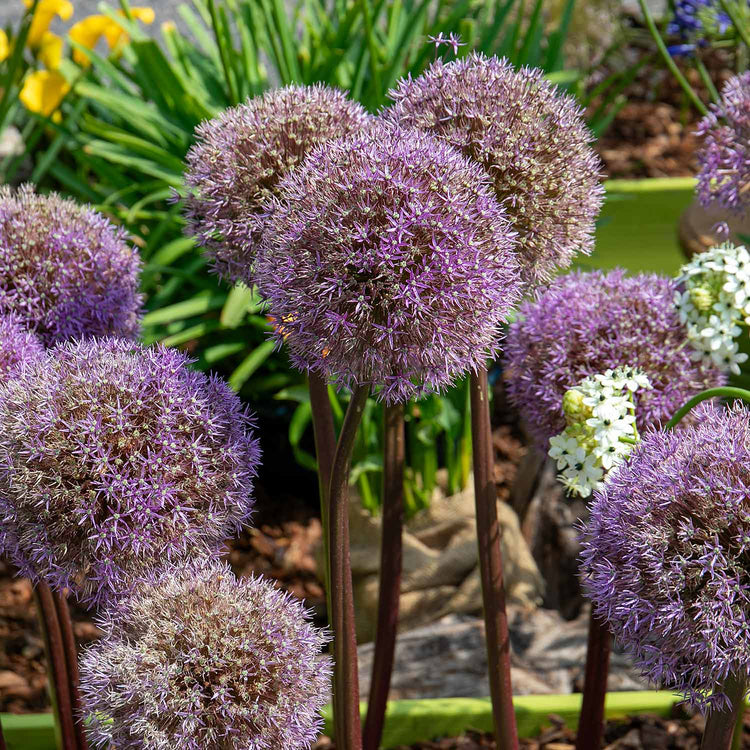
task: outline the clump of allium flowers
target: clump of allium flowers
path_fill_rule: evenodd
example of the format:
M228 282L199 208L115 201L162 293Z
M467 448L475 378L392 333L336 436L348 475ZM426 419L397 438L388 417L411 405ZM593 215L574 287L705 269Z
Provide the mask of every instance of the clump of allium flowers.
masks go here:
M387 120L405 126L413 126L434 134L483 166L491 176L497 196L503 201L514 228L518 233L518 252L524 281L532 283L550 279L558 268L569 265L575 254L592 252L594 223L603 199L599 160L590 144L592 138L577 103L545 80L541 70L523 68L517 71L508 61L475 53L446 64L438 60L418 78L404 80L389 94L395 103L381 114Z
M50 356L23 368L0 389L0 550L33 579L44 578L53 588L69 588L86 603L102 604L125 591L135 578L161 560L191 554L219 552L226 537L236 534L253 507L252 484L260 454L250 415L223 381L189 369L184 354L163 348L147 348L114 338L57 345L49 351Z
M135 249L126 242L125 231L91 208L54 194L45 196L35 194L32 187L27 185L15 190L5 186L0 187L0 313L15 313L49 346L58 341L85 336L116 336L134 339L139 332L142 297L137 290L141 262Z
M44 352L44 347L36 336L27 330L16 315L0 315L0 383L25 362L31 361L41 356Z
M648 430L629 458L594 496L590 519L584 531L582 561L584 585L598 615L607 620L617 640L636 657L636 663L650 680L683 692L689 701L703 709L725 709L728 700L721 692L721 682L730 674L746 679L750 676L750 521L747 499L750 482L750 412L739 404L727 410L702 405L696 411L697 420L675 432Z
M468 369L481 366L496 349L500 325L519 298L518 264L513 249L515 237L482 169L449 146L423 132L380 126L350 139L331 142L311 153L303 164L285 179L259 256L257 281L260 292L269 300L273 317L284 322L275 332L280 343L284 341L295 366L333 378L346 387L383 386L378 395L390 404L430 390L443 388Z
M566 391L562 401L567 425L561 434L551 437L549 454L555 461L560 472L558 478L569 493L587 497L595 490L601 488L608 474L628 456L639 437L636 425L634 392L651 389L648 377L637 368L619 367L584 379L575 387Z
M319 84L311 86L291 86L270 91L241 105L226 110L216 118L202 123L196 130L198 141L188 153L185 183L188 192L185 201L188 229L211 254L217 271L229 280L250 282L258 244L267 218L267 199L277 194L279 181L301 162L312 147L330 139L344 137L358 132L368 124L370 117L359 103L349 100L343 92Z
M573 272L557 279L533 301L523 302L516 321L510 326L504 346L506 379L510 399L523 413L540 449L546 452L549 438L561 432L567 426L562 404L565 392L586 377L620 366L636 367L648 377L653 389L638 392L636 422L639 430L665 422L692 396L706 388L722 385L724 380L721 370L712 363L692 358L685 327L681 322L674 303L676 280L645 273L628 277L622 269L606 272Z
M306 750L315 742L322 724L318 714L327 698L331 670L329 660L319 652L329 639L327 631L314 628L302 603L261 578L236 579L227 565L216 562L159 570L98 622L105 635L81 656L81 681L86 729L92 742L114 750Z
M697 130L698 135L704 136L704 142L698 153L699 168L697 194L700 201L705 205L716 203L737 213L745 213L750 207L750 70L732 78L723 87L720 104L711 105L711 112L702 119Z
M675 302L682 322L686 325L693 359L710 362L725 372L740 373L740 365L747 360L747 354L739 351L738 339L750 323L750 254L745 247L726 243L694 256L691 261L682 267L680 280L684 285L684 290L675 292Z

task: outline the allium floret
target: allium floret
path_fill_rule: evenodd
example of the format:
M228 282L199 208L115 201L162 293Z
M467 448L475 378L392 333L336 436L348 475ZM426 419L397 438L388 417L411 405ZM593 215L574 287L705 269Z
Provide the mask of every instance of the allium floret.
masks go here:
M666 422L690 397L706 388L722 385L726 377L713 363L692 359L685 326L681 322L674 303L677 281L651 274L640 274L629 277L621 268L608 272L573 272L557 279L533 301L522 303L517 320L510 326L504 346L506 356L504 368L510 400L523 414L540 450L546 452L548 440L566 427L562 403L565 392L586 377L620 366L636 367L647 376L653 388L636 394L636 424L641 432L647 427Z
M378 396L390 403L444 387L471 368L481 366L496 349L500 325L519 298L518 264L513 249L515 237L482 169L449 146L424 133L381 125L350 139L331 142L311 153L304 164L284 179L258 262L257 284L261 293L269 300L273 318L284 322L275 332L279 343L285 342L294 365L337 380L342 386L382 386Z
M44 348L38 338L25 327L16 315L0 315L0 383L26 362L30 362L44 354Z
M45 359L25 366L0 389L0 550L33 579L43 578L54 588L69 588L86 603L101 604L124 593L133 581L158 562L198 553L218 553L225 539L237 533L253 507L252 487L260 452L249 413L223 381L189 369L184 354L163 348L146 348L118 339L91 340L54 346Z
M87 731L92 743L115 750L307 750L316 739L322 724L319 713L329 693L330 663L320 652L329 639L327 631L313 628L302 602L260 578L236 579L227 565L215 562L159 570L98 622L105 636L85 651L81 658L81 685Z
M682 290L675 293L675 302L682 322L686 325L694 359L707 361L726 372L740 373L740 365L747 360L748 354L739 351L739 337L743 332L747 337L747 329L750 324L750 254L745 247L726 243L694 256L681 270Z
M497 196L503 201L514 229L519 233L519 257L524 281L533 283L550 279L558 268L568 266L576 253L589 254L593 248L594 223L603 199L600 162L590 144L592 137L584 121L581 109L572 97L562 94L544 78L541 70L526 68L515 70L509 61L474 53L448 63L437 60L417 79L405 79L389 94L395 103L381 114L385 119L403 126L413 126L434 134L482 165L491 176Z
M635 656L637 664L649 680L684 693L689 702L704 710L728 708L727 697L721 693L721 684L730 673L746 680L750 677L750 513L747 500L750 483L750 412L739 404L727 410L703 405L696 410L696 421L673 432L649 430L629 458L594 496L590 519L584 531L582 562L584 585L597 613L607 621L621 645Z
M750 208L750 70L730 79L724 86L719 104L711 105L711 112L702 119L697 130L698 135L704 136L704 142L697 155L700 166L698 177L697 194L704 206L716 203L735 212L744 213Z
M188 230L212 255L215 270L232 281L252 282L252 272L259 240L265 225L268 199L276 194L279 181L302 161L311 148L325 141L354 134L367 125L370 117L359 103L349 100L343 92L320 84L310 86L292 86L270 91L241 105L226 110L217 117L201 124L196 131L197 141L186 157L187 166L184 181L188 192L185 202Z
M619 367L584 379L575 387L565 392L563 399L566 427L560 434L551 438L548 454L556 461L559 479L569 494L587 497L595 490L601 488L611 473L628 456L639 437L636 425L634 392L651 389L648 377L637 368Z
M133 339L139 333L142 298L138 291L138 277L142 263L136 250L127 243L125 231L91 208L53 194L45 196L35 194L31 186L26 185L16 190L0 185L0 313L15 313L49 346L56 342L84 336L116 336Z

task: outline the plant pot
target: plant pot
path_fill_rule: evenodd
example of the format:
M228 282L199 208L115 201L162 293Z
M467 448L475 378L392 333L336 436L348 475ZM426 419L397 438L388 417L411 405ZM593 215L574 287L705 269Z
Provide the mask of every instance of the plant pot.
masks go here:
M442 736L459 736L467 730L492 731L492 713L490 699L455 698L450 699L406 700L389 702L382 744L383 749L429 740ZM551 714L561 716L571 728L576 726L581 703L581 694L517 696L514 700L520 737L534 737L549 722L547 717ZM54 723L52 714L37 714L15 715L3 714L1 718L8 750L56 750ZM613 718L645 713L667 716L676 701L675 694L665 691L629 691L608 693L605 716ZM332 735L331 711L329 706L324 711L326 735ZM367 706L362 703L363 718Z
M638 180L611 180L606 182L606 201L597 225L595 250L590 257L580 259L576 265L581 268L593 268L610 269L617 266L633 271L644 271L675 275L686 260L679 241L678 229L681 216L694 199L695 180L691 178L653 178Z

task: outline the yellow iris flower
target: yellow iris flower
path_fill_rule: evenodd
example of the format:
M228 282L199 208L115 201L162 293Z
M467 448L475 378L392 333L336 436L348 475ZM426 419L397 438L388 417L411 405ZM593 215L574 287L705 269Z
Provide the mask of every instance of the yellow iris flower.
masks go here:
M47 69L54 70L58 68L61 62L63 54L63 39L51 32L48 31L42 36L37 54L38 58Z
M10 53L10 46L8 37L6 33L3 29L0 29L0 62L4 61L8 57Z
M55 16L59 16L63 20L68 20L73 14L73 6L70 0L39 0L34 18L33 18L27 39L28 46L35 48L41 44L44 35L48 30L50 24ZM33 4L33 0L24 0L26 7L31 8Z
M29 111L48 117L58 115L57 109L65 96L70 90L70 86L64 77L58 72L54 70L40 70L31 73L25 78L23 87L19 95L21 101Z
M110 17L96 14L86 17L72 26L69 33L70 39L88 49L94 49L100 39L104 37L111 51L116 52L121 45L127 43L129 38L123 27ZM153 9L149 7L133 7L131 10L134 18L146 24L153 23L155 16ZM90 64L89 56L83 51L76 49L72 52L74 61L83 66Z

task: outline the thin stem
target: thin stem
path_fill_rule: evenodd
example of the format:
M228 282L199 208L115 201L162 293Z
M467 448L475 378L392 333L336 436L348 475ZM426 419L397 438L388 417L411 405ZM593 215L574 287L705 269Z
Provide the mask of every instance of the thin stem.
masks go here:
M61 632L62 640L66 659L68 684L75 729L79 750L89 750L82 720L82 706L80 692L77 648L68 603L66 597L56 592L53 596Z
M731 675L723 683L722 690L730 700L730 709L723 711L712 711L708 716L700 750L730 750L733 736L738 716L744 709L744 696L747 689L747 683L742 679Z
M378 750L382 735L393 666L397 634L402 568L402 538L404 507L404 479L405 445L404 405L384 406L385 437L384 442L384 464L382 528L378 617L369 702L363 737L363 750Z
M746 47L750 48L750 35L743 20L739 16L735 8L725 0L720 0L720 4L725 12L729 17L738 35Z
M494 466L486 368L482 368L479 372L471 375L471 407L474 477L479 560L482 585L490 689L498 750L518 750L518 739L512 697L510 670L510 645L505 600L500 542L500 529L497 516L496 491L493 476Z
M690 100L702 115L706 115L709 111L675 63L666 46L654 22L653 18L645 0L639 0L639 4L648 29L666 65Z
M697 55L694 58L695 67L708 91L711 98L714 103L718 103L720 99L719 93L715 86L705 65Z
M336 447L336 436L327 383L319 374L311 372L309 376L309 389L318 473L320 501L321 522L325 567L323 572L328 611L330 612L330 577L328 548L329 544L328 492Z
M33 588L39 615L48 666L51 701L56 715L60 736L62 750L78 750L77 739L74 725L67 673L67 666L62 635L52 592L46 583L41 581Z
M673 417L666 423L665 428L670 429L674 428L693 408L703 401L716 397L720 397L740 399L750 403L750 391L740 388L728 386L724 386L705 390L693 397L675 413Z
M329 619L334 635L333 649L334 659L333 707L336 744L344 750L361 750L362 742L359 706L358 668L349 541L348 496L348 481L352 454L358 428L370 390L368 386L359 386L352 394L339 437L333 464L329 494L329 551L331 606Z
M592 610L589 626L585 675L581 710L576 742L576 750L600 750L604 727L604 713L612 638L611 633L606 623L601 621Z

